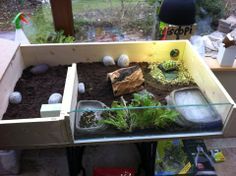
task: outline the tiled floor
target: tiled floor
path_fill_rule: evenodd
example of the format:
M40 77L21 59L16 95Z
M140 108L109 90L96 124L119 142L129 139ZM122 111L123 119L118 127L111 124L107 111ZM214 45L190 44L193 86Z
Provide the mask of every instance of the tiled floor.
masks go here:
M224 139L211 139L205 140L205 143L208 149L212 149L216 148L221 149L225 157L225 162L215 164L215 168L217 172L218 176L236 176L236 138L228 138Z
M67 162L66 153L65 149L45 149L41 150L31 150L25 151L22 153L21 166L21 170L19 176L69 176L68 166Z
M225 148L223 149L222 150L223 154L224 154L226 160L225 161L225 162L215 164L215 168L217 172L218 176L236 176L236 148Z

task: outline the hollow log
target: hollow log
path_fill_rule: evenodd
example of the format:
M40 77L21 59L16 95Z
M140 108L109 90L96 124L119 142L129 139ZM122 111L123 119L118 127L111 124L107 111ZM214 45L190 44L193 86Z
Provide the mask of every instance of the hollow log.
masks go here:
M123 68L107 74L108 79L111 81L113 92L114 96L119 96L139 91L143 89L144 87L144 80L142 71L140 67L138 66L131 66L133 67Z

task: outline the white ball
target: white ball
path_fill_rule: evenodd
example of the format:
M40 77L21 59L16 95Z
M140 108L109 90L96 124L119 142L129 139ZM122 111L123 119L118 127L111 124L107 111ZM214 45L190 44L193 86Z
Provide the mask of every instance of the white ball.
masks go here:
M20 92L14 91L16 92L12 92L9 97L9 102L13 104L17 104L21 103L22 100L22 96Z
M106 67L107 66L115 65L115 63L114 59L110 56L106 56L104 57L103 58L103 63Z
M128 55L124 54L122 54L119 58L117 63L119 67L128 67L129 65L129 59Z
M78 92L82 94L85 93L85 84L81 82L81 83L78 84Z
M51 94L48 100L48 104L52 104L61 103L62 101L62 95L59 93L54 93L52 94Z

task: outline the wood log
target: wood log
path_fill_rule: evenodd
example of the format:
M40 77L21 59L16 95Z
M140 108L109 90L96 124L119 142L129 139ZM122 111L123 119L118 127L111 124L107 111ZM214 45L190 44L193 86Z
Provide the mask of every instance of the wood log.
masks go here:
M143 89L144 87L144 80L142 71L140 67L138 66L131 66L133 67L123 68L107 74L107 77L110 79L112 86L114 96L119 96L139 91Z

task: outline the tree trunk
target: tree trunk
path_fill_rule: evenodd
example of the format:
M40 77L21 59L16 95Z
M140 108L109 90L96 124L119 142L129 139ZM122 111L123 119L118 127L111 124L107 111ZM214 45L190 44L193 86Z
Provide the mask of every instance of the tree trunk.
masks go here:
M160 4L158 0L156 0L154 4L153 15L153 20L152 35L152 40L156 40L159 39L159 21L157 11L157 9Z

